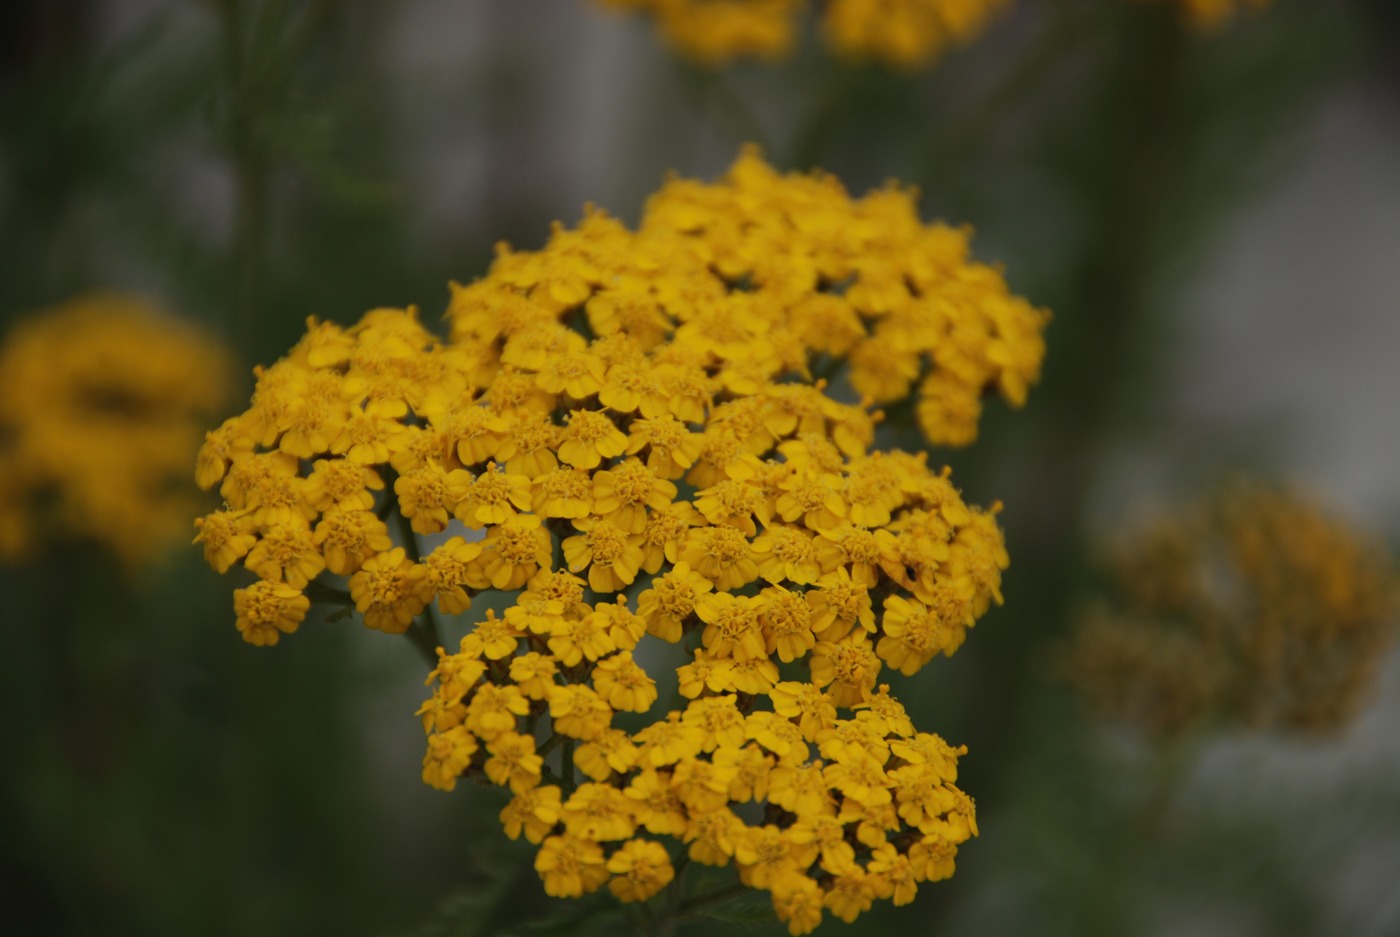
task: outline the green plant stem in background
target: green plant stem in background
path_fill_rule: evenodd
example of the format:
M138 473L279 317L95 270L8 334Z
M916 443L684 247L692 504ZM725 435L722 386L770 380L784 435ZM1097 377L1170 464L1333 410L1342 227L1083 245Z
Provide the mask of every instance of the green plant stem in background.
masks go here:
M709 892L689 898L681 902L678 911L678 916L682 921L696 917L704 910L715 905L751 892L748 886L737 882Z
M976 155L1057 69L1065 64L1076 49L1094 38L1096 27L1104 20L1092 10L1065 9L1049 11L1039 33L1016 58L1012 67L954 123L952 133L939 130L927 136L920 146L922 152L920 186L926 190L948 186L960 168Z
M224 65L229 97L225 131L229 153L233 166L235 199L231 254L232 290L228 329L235 346L246 359L254 358L254 340L265 275L265 255L268 231L270 165L258 136L256 112L258 99L250 65L251 51L244 39L245 27L241 0L217 0L221 24Z
M265 0L260 5L243 0L215 0L220 20L222 54L227 97L224 132L234 180L234 213L230 255L232 288L229 308L228 331L236 348L248 360L255 360L261 310L267 300L268 248L271 231L272 185L276 164L273 135L268 129L277 110L286 108L296 78L314 44L322 39L339 0L313 0L295 22L291 22L283 0Z
M424 607L421 617L416 618L405 633L429 665L435 668L438 662L437 651L442 645L440 630L431 603ZM393 513L397 520L406 555L415 565L421 561L421 553L417 538L417 534L412 528L411 521L396 509Z
M715 70L702 68L677 61L675 70L680 88L690 102L694 110L729 139L730 143L756 143L767 152L773 152L772 142L765 131L762 123L753 113L740 94L730 87L721 74Z

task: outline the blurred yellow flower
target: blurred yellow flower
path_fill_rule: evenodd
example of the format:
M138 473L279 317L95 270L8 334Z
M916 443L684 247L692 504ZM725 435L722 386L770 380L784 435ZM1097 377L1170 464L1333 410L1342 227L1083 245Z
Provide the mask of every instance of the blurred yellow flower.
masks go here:
M1057 661L1060 673L1097 711L1137 725L1155 735L1172 735L1206 724L1302 731L1332 730L1348 721L1364 700L1385 647L1393 639L1400 602L1400 583L1386 549L1299 491L1239 481L1121 538L1108 568L1112 590L1088 609Z
M967 233L919 221L910 192L892 187L855 201L830 176L780 175L749 149L717 185L671 178L651 200L637 231L593 209L535 253L502 248L484 278L452 289L446 342L423 329L414 310L374 310L348 329L311 321L304 341L260 375L249 409L210 434L196 465L200 484L219 487L227 505L199 522L207 558L220 571L240 566L258 577L259 626L238 606L245 639L263 643L296 626L309 594L355 605L367 627L436 642L431 607L456 616L485 591L514 592L502 616L488 610L456 643L436 649L431 698L417 711L427 734L423 781L444 790L473 775L513 792L500 818L507 835L539 844L536 867L549 894L572 898L608 886L623 901L647 900L677 875L658 836L682 840L694 862L736 866L742 882L766 891L794 934L816 927L826 909L850 919L876 898L910 899L919 884L948 876L958 846L976 833L970 800L953 786L959 750L916 728L879 679L887 666L909 675L960 646L967 630L996 601L1008 560L994 513L972 508L926 456L875 450L876 401L844 402L815 368L895 403L930 376L976 401L992 390L1019 405L1039 369L1047 314L1010 293L999 271L967 257ZM968 442L978 414L924 402L923 429L937 442ZM686 656L674 682L644 665L669 643ZM839 307L839 341L813 307ZM888 355L909 356L897 382L886 380ZM614 725L618 713L642 714L631 732ZM730 808L752 801L767 811L741 817ZM678 710L657 705L675 690L686 700Z
M231 390L231 358L212 337L135 296L97 291L17 321L0 346L0 558L11 563L36 553L47 541L81 539L106 545L130 568L148 562L179 539L200 499L187 481L189 461L198 449L203 424L228 401ZM212 565L226 568L250 549L245 521L214 517L201 533L215 541L207 550Z
M1005 5L1007 0L830 0L816 5L808 0L595 0L605 8L650 13L666 43L684 57L704 66L718 67L740 58L781 59L793 53L800 18L814 7L820 12L822 32L834 53L854 60L875 59L900 68L916 68L935 60L947 45L966 42L984 30L987 21Z
M1219 29L1226 25L1237 13L1245 9L1262 9L1270 5L1273 0L1174 0L1190 23L1197 28L1206 31Z

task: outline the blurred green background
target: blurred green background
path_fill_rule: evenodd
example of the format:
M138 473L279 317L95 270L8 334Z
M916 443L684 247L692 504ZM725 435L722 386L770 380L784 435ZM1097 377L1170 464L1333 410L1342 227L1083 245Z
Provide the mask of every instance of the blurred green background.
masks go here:
M958 655L894 686L921 726L969 747L960 784L977 799L982 835L960 854L958 874L899 910L882 903L851 927L829 920L820 933L1015 934L1400 934L1400 661L1388 660L1370 706L1347 732L1314 740L1219 735L1175 754L1093 721L1048 674L1047 659L1090 587L1093 543L1147 503L1161 504L1239 467L1301 479L1393 545L1400 530L1400 378L1400 7L1391 2L1284 0L1211 36L1187 32L1166 5L1093 0L1020 0L981 38L915 75L840 65L808 42L791 62L706 73L675 62L643 22L608 15L582 0L8 0L0 10L0 325L95 286L139 291L224 336L243 362L234 413L251 387L250 367L287 351L310 314L348 324L372 306L418 304L431 323L445 306L448 282L482 274L497 240L539 247L553 219L575 221L590 200L631 222L668 169L712 179L752 139L782 168L831 170L855 193L893 178L921 186L924 217L974 225L978 257L1004 263L1013 288L1054 313L1043 380L1020 413L994 404L970 450L937 453L972 502L1001 501L1011 560L1003 607L987 616ZM0 919L11 934L522 934L538 919L569 920L571 908L542 897L524 846L505 841L494 818L500 792L465 785L445 796L419 781L421 666L408 643L369 639L357 625L311 620L273 652L243 645L233 627L229 584L178 544L160 565L132 578L95 545L56 544L0 572L4 601ZM759 933L782 931L742 906L734 921Z

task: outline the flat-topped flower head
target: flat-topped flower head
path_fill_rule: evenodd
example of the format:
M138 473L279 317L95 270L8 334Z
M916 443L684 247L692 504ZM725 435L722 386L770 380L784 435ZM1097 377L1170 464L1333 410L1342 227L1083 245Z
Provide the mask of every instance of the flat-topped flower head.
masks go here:
M300 626L313 599L336 604L372 629L409 636L430 661L430 696L416 712L426 732L423 780L448 791L464 776L509 790L502 828L539 846L536 865L549 894L572 898L607 886L622 901L647 901L676 876L664 840L676 839L696 862L734 866L741 882L766 891L794 933L814 925L828 909L842 917L950 871L955 848L976 832L952 785L958 750L920 734L880 680L893 670L907 678L960 646L969 628L998 601L1007 558L994 513L967 506L946 471L930 469L927 457L878 449L873 390L892 403L933 379L979 399L993 391L1018 404L1038 369L1045 315L1009 293L998 271L967 259L965 232L920 223L908 192L891 188L854 201L830 176L778 174L747 150L718 185L672 178L650 202L636 232L594 209L574 228L557 225L541 251L502 250L479 282L453 288L445 341L425 330L414 310L375 309L348 329L311 322L306 340L260 376L251 408L210 435L197 474L227 502L198 523L210 565L258 579L236 599L239 629L251 643L269 644ZM969 426L935 421L935 439L965 438ZM880 356L912 356L893 384ZM815 367L845 369L844 383L812 379ZM849 383L865 398L842 400L834 388Z

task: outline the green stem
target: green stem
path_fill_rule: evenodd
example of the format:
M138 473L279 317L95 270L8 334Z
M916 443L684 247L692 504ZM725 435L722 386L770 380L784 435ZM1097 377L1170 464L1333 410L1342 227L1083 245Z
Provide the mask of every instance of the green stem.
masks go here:
M438 665L437 649L441 646L439 641L423 627L420 622L415 620L404 633L426 663L435 669Z
M562 744L561 763L561 769L562 779L566 792L572 792L575 788L574 741L567 740Z
M760 123L739 95L725 83L720 74L714 71L678 62L676 68L680 86L696 110L708 117L721 130L739 141L756 143L771 154L773 149Z
M687 899L680 904L678 911L678 918L683 919L711 905L724 902L750 891L749 887L737 882L713 891Z
M546 524L547 529L551 535L552 567L552 572L560 572L565 571L565 559L562 545L567 529L567 522L558 518L551 518Z
M826 380L829 384L840 373L844 364L844 360L837 356L830 356L822 355L813 364L811 368L814 382L820 380Z
M263 291L268 222L270 166L259 137L255 115L258 99L248 68L251 52L245 41L245 26L241 0L219 0L218 8L222 24L224 66L229 86L229 107L225 131L234 173L236 199L231 254L233 297L230 312L229 331L236 347L249 359L255 356L256 324Z
M1027 96L1043 86L1051 72L1066 61L1068 52L1092 33L1083 26L1091 16L1071 11L1054 11L1047 14L1049 21L1008 72L954 124L958 128L952 135L933 135L923 146L921 186L925 190L948 185L950 178L1005 123L1008 116Z
M428 604L425 608L421 619L415 619L406 633L431 665L437 666L437 648L442 646L439 628L432 605ZM406 555L414 564L421 563L421 555L416 532L412 527L411 521L399 511L395 511Z
M309 581L303 591L312 602L333 604L347 606L355 606L354 600L348 591L338 589L316 580Z
M675 860L673 878L649 922L647 933L656 937L670 937L675 931L680 918L680 911L685 888L684 883L685 872L690 859L686 847L682 846L679 859Z

